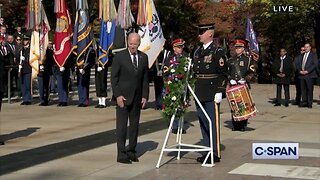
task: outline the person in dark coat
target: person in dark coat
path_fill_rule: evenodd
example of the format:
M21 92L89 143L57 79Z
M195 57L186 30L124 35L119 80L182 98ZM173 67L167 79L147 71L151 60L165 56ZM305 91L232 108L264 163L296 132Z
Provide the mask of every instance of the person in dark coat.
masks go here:
M315 80L317 77L317 73L318 59L316 53L311 52L312 47L310 43L306 43L304 46L305 50L305 52L300 58L300 59L297 64L297 69L298 69L301 88L302 100L300 106L301 107L305 107L312 108L313 98L313 92Z
M284 106L287 107L289 106L289 99L290 99L289 95L290 95L289 91L289 87L291 79L294 73L294 69L293 62L292 58L288 56L285 48L281 48L280 51L280 57L275 60L272 67L272 71L274 76L274 83L277 85L276 100L275 106L280 106L281 104L281 99L282 87L284 88L285 100Z
M256 65L254 61L246 54L245 49L247 46L248 48L248 42L240 38L234 41L235 50L236 55L232 57L227 61L228 67L228 74L229 74L228 78L230 82L230 85L233 86L239 84L247 84L250 89L250 80L252 79L256 72ZM231 116L232 120L232 126L233 124L232 130L235 131L245 131L245 129L247 125L248 119L240 121L235 121L233 115ZM257 56L252 56L257 62Z
M139 34L135 33L130 33L128 36L128 48L116 54L112 64L112 72L111 79L113 95L117 102L116 113L116 123L117 145L117 162L129 164L133 162L137 162L139 161L136 155L136 149L140 117L141 109L145 107L149 94L148 71L148 58L146 54L137 50L141 41ZM129 145L127 149L125 145L127 137L127 127L128 119L130 123L128 136L129 140Z
M294 63L294 71L295 69L294 77L294 81L296 92L295 103L294 101L293 105L300 105L301 101L301 88L299 76L300 73L299 72L298 66L299 62L302 57L300 57L304 54L305 50L304 47L301 47L300 49L300 53L296 58L295 56Z

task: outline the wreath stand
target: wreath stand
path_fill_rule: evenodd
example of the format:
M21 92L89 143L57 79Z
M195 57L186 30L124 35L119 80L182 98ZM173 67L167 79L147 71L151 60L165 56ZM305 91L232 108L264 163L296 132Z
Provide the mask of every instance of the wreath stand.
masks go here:
M184 120L184 116L182 116L179 120L177 133L176 138L176 144L168 146L168 142L172 127L174 121L177 113L178 113L178 107L175 111L171 118L169 127L167 131L160 155L156 168L160 167L161 160L164 152L178 152L177 157L178 161L181 157L181 152L204 152L208 151L208 152L204 161L201 166L206 167L212 167L216 164L214 164L213 155L214 157L213 150L213 145L212 128L212 124L210 118L198 99L190 85L187 80L186 84L189 90L197 103L206 117L208 121L209 125L210 142L210 146L203 146L199 145L187 144L182 143L182 133ZM206 164L209 156L211 159L211 163ZM186 98L186 94L185 92L184 101Z

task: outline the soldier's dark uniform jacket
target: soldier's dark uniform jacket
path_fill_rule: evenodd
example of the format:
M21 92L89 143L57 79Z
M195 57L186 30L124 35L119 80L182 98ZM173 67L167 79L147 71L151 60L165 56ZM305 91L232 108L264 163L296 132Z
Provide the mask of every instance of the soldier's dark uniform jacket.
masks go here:
M228 78L229 80L234 79L232 80L238 81L241 79L245 79L248 83L252 78L256 70L255 64L253 60L249 59L249 57L243 54L242 55L233 57L231 58L227 61L228 67L228 74L229 74Z
M212 101L214 100L215 94L220 92L223 93L225 92L226 84L227 66L225 53L222 49L214 47L212 42L204 51L203 48L199 48L194 52L194 56L193 60L194 64L193 68L196 80L195 87L195 93L201 102Z

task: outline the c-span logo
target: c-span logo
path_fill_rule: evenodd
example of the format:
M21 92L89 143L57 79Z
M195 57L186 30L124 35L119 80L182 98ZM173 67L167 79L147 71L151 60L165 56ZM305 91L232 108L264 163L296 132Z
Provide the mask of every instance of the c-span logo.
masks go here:
M299 157L299 143L253 143L252 146L252 155L253 159L298 159Z

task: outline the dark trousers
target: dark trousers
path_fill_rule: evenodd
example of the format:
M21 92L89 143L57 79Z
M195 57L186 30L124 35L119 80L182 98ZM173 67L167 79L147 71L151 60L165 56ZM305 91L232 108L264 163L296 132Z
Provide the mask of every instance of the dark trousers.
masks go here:
M213 101L210 101L206 102L201 102L201 106L202 105L209 116L212 124L212 129L213 147L214 155L220 158L221 158L220 149L220 116L219 112L220 108L220 104L217 104ZM203 144L206 146L210 146L210 138L209 127L209 123L206 117L199 106L196 103L197 108L197 112L199 120L201 131L201 132L203 139Z
M50 76L48 75L44 75L42 76L38 76L38 82L40 97L40 103L48 103L50 91L49 90Z
M2 104L3 92L0 91L0 113L1 111ZM1 142L1 138L0 140Z
M300 83L301 83L299 78L297 77L295 77L294 82L295 82L296 96L295 100L297 105L299 105L301 102L301 87Z
M116 122L117 144L117 150L118 154L116 158L121 159L127 158L127 153L135 153L137 142L139 128L139 124L141 108L141 99L136 98L135 96L133 103L130 105L126 105L122 108L121 109L118 105L116 108ZM127 136L127 128L128 118L129 120L129 125L130 123L129 130L129 145L126 151L125 145Z
M282 91L282 87L284 88L285 102L287 105L289 102L289 98L290 100L289 93L289 84L277 84L277 92L276 96L277 100L277 103L281 103L281 97Z
M235 121L233 116L231 114L232 123L234 130L240 130L246 127L248 123L248 119L247 119L240 121Z
M164 84L163 77L161 76L157 76L157 74L154 78L154 82L155 94L155 102L156 108L159 107L157 108L162 108L162 97L163 99L162 95Z
M56 82L57 80L56 75L52 74L54 75L51 75L50 80L50 92L56 92Z
M302 78L304 79L300 79L301 88L302 100L301 104L304 105L312 106L313 98L314 79L312 78Z
M88 105L89 99L89 92L90 76L90 71L86 72L83 75L79 73L77 75L77 83L79 100L79 104L83 104Z
M31 73L26 73L28 74L23 74L21 80L21 88L22 92L23 102L31 102Z
M56 75L57 80L58 94L59 99L59 103L67 103L68 101L68 91L69 93L68 89L69 77L69 73L65 72L63 72L68 74L66 74Z
M103 69L103 70L99 72L97 70L95 73L95 81L96 93L97 97L107 97L107 74L108 70L107 69Z

